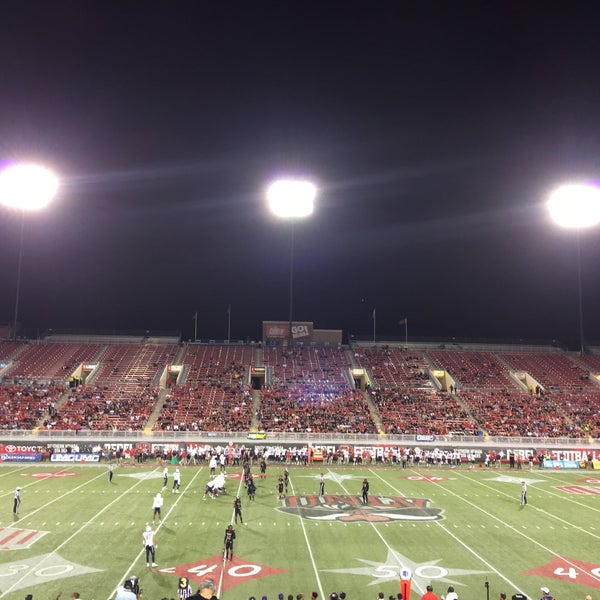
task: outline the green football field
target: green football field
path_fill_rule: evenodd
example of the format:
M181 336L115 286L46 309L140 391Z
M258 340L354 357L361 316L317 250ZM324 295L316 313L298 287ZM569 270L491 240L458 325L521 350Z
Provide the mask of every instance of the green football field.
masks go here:
M154 462L136 466L116 466L112 484L108 483L107 466L4 463L0 469L1 520L0 525L0 598L21 600L31 592L35 600L67 598L77 590L83 600L107 600L114 598L116 586L130 575L137 575L145 599L175 598L179 576L189 576L195 591L197 582L210 575L216 582L223 599L277 598L279 594L318 593L320 598L344 591L349 599L375 599L380 591L387 597L398 594L400 569L407 568L412 572L412 598L420 597L429 583L440 596L453 584L461 600L498 599L500 592L540 598L540 586L548 586L557 600L594 595L600 587L600 473L592 471L568 471L452 468L403 470L397 467L291 466L287 500L278 499L277 480L284 466L270 463L266 479L258 479L258 467L253 468L258 489L254 503L248 500L238 469L228 468L227 493L214 499L202 497L209 476L208 467L182 467L181 493L171 493L173 466L169 466L169 485L163 494L162 522L155 525L157 540L156 568L147 568L142 546L142 532L152 520L152 500L162 486L162 467ZM233 561L223 561L223 533L233 518L233 500L238 493L242 499L244 525L237 524ZM366 477L370 485L369 506L360 504L361 483ZM20 485L22 501L18 518L12 515L14 490ZM528 483L528 505L520 505L522 479ZM318 497L320 472L325 477L325 496Z

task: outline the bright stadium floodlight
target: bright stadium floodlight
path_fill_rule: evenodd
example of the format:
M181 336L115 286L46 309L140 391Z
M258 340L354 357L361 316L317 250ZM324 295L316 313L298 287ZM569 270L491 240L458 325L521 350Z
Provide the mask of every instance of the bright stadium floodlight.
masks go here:
M297 219L309 216L313 213L317 189L314 184L306 180L280 179L270 184L267 190L267 198L271 212L275 215L290 221L290 260L289 293L289 308L288 341L289 346L293 346L293 289L294 267L294 224Z
M267 197L271 211L277 216L284 218L297 218L309 216L313 213L315 199L317 190L314 184L308 181L285 179L274 181L268 188L267 193Z
M580 353L585 354L583 318L582 285L581 250L580 245L580 231L600 224L600 189L593 184L578 184L568 184L561 186L551 193L547 205L552 219L559 226L576 230L577 252L578 280L579 324Z
M48 168L31 164L18 164L7 167L0 172L0 204L10 208L21 210L21 221L18 256L15 306L12 333L12 339L16 340L19 308L22 259L24 230L25 212L43 209L51 202L58 189L58 179Z
M0 172L0 203L8 207L24 210L38 210L44 208L54 197L58 188L58 179L49 169L36 165L13 165Z

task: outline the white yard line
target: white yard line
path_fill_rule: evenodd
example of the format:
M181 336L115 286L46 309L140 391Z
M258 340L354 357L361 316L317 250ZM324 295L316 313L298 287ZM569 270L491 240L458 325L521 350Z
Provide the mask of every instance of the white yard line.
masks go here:
M36 509L31 511L26 511L23 515L19 514L19 520L34 515L39 512L44 510L52 504L68 496L72 493L88 485L101 477L106 477L106 473L102 473L85 482L57 497L52 498L52 499ZM26 490L38 483L46 482L48 479L40 479L33 483L22 487L22 490ZM27 494L24 494L22 499L21 506L27 506L22 502L27 500ZM64 472L64 469L58 472Z
M302 517L299 516L300 523L306 544L312 566L315 577L317 582L318 590L320 597L324 599L328 598L328 594L326 595L323 590L323 587L321 582L310 542L307 534L305 525ZM295 495L292 479L290 474L289 483L293 495Z
M433 484L443 489L448 493L459 499L473 508L481 512L493 520L498 522L520 536L554 556L554 557L559 558L575 569L579 566L571 562L559 552L556 552L513 526L508 524L503 520L483 508L479 505L472 502L439 483ZM457 473L455 469L452 473L457 474L466 479L477 483L477 480L467 477L465 473ZM590 577L599 582L600 582L600 577L590 573ZM531 505L527 504L527 510L531 509ZM529 597L535 597L535 594L529 594ZM539 509L543 514L546 511ZM414 473L419 473L413 470ZM556 518L560 520L557 516Z
M216 592L217 597L221 597L221 590L223 583L226 565L226 554L224 548L223 552L223 556L222 567L218 585ZM239 480L237 492L236 496L239 496L242 484L243 478L243 473L242 473ZM232 516L230 522L234 520L235 513L235 509L232 509Z
M461 545L487 567L515 590L521 591L517 585L505 576L488 561L472 548L450 531L439 521L435 521L435 524L443 530L447 534L452 537L455 541ZM390 483L379 476L379 474L371 470L375 475L390 487L397 493L402 496L404 496L404 494ZM447 492L446 488L444 488Z
M50 556L58 551L67 544L89 525L99 516L108 509L115 503L122 499L125 495L120 495L107 505L100 511L86 522L76 531L55 548L48 553L45 558L40 561L35 568L33 566L31 570L39 569ZM30 570L26 573L4 592L0 594L0 598L2 598L6 595L16 586L21 583L30 575ZM106 473L104 472L69 492L71 493L84 486L101 477L106 477ZM68 495L67 493L62 496L54 499L47 503L46 506ZM144 480L139 480L131 489L136 487ZM41 510L45 507L35 510Z
M136 564L145 552L145 548L142 548L128 568L119 580L119 582L112 591L107 600L111 600L115 594L118 586L122 584L131 574ZM158 532L162 525L167 519L168 517L175 508L180 500L193 483L196 478L205 467L201 467L196 473L187 485L181 494L177 495L177 498L165 516L159 524L155 531ZM145 480L141 480L133 486L129 491L133 489ZM139 531L140 538L143 531ZM153 472L160 469L156 468Z
M559 516L545 510L536 506L530 502L527 503L527 511L534 510L543 514L550 518L554 519L571 528L575 529L596 539L600 540L600 535L596 534L581 526L576 525ZM494 492L503 496L515 499L515 503L519 502L520 496L520 486L514 488L516 493L509 494L481 481L468 477L466 473L460 473L455 470L453 474L462 476L462 478L478 484ZM542 492L564 500L570 501L570 499L550 491L543 490L530 485L528 492L528 498L531 499L531 490L535 490L538 492ZM597 510L582 504L575 501L571 501L581 507L592 510Z

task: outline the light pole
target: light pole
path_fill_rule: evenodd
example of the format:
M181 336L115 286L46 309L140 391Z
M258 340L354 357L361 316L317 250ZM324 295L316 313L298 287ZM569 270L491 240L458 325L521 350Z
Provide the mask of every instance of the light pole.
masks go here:
M580 230L594 227L600 223L600 190L597 186L590 184L567 184L556 189L550 196L547 207L554 222L563 227L577 230L576 231L578 274L578 298L579 322L580 353L584 355L584 335L582 289L582 275L580 241Z
M275 215L290 221L290 244L289 307L288 342L289 346L293 345L292 327L293 323L293 295L294 273L294 236L295 222L312 214L314 209L314 202L317 190L314 184L306 180L286 179L281 179L270 184L267 191L267 198L271 212Z
M15 306L12 333L12 340L16 339L19 308L22 258L25 217L25 211L41 210L53 199L58 187L58 180L51 171L41 166L28 164L29 165L11 165L0 172L0 204L21 211L19 243L17 269Z

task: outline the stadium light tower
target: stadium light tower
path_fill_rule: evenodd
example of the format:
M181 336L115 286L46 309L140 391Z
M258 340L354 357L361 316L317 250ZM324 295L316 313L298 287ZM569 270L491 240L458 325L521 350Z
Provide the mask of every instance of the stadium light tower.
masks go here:
M317 191L315 184L305 180L287 179L281 179L270 184L267 190L267 198L271 212L278 217L288 220L290 225L289 307L288 344L293 345L292 327L293 323L293 293L294 271L294 237L295 221L312 215L314 208L314 202Z
M54 197L58 188L58 181L55 175L48 169L37 165L26 164L22 165L11 165L0 172L0 204L21 211L21 219L18 254L16 290L15 306L12 333L12 340L16 339L20 296L20 286L25 216L25 212L43 209Z
M584 354L584 336L582 290L582 277L580 239L580 233L582 229L588 229L600 224L600 188L591 184L568 184L560 187L551 193L548 202L548 208L553 221L560 226L576 230L578 273L579 332L580 344L580 353Z

